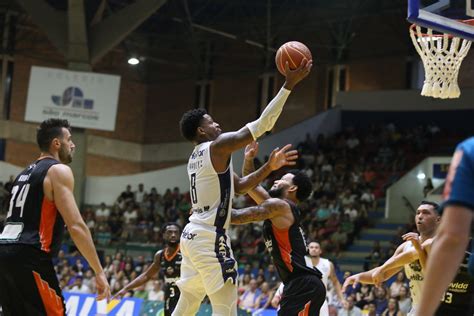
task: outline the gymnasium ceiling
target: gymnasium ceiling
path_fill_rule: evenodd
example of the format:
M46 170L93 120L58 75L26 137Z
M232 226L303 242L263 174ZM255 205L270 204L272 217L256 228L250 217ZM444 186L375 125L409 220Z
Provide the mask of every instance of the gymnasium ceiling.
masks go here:
M289 40L301 40L312 50L316 63L322 64L335 63L342 63L353 60L414 53L408 35L408 24L405 19L406 13L406 0L196 0L167 0L139 26L129 33L117 46L127 54L144 58L148 68L156 69L180 66L183 70L191 64L205 63L203 56L207 48L212 58L234 58L233 62L252 63L262 63L263 67L272 67L271 61L276 47ZM105 20L136 2L131 0L84 0L86 23L90 26ZM22 0L1 0L0 8L20 12L17 24L30 23L29 14L22 4ZM34 0L45 2L56 10L64 12L68 11L68 0ZM241 47L230 57L228 47ZM201 71L202 67L191 67L191 72Z

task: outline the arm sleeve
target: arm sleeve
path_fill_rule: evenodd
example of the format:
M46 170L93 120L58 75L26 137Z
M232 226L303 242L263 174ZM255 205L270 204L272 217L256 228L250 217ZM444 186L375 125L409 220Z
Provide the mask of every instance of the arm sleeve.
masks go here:
M246 125L249 129L255 141L266 132L271 130L275 124L282 111L284 105L291 91L282 87L278 93L266 107L258 119L254 121L247 124Z

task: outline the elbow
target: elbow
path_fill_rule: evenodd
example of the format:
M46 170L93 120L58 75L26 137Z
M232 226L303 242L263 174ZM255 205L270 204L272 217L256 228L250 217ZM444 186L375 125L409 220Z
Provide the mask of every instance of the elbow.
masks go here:
M244 182L242 181L238 181L240 182L236 182L234 186L234 190L235 194L240 195L246 195L249 190L246 186Z
M71 236L72 237L84 234L85 231L88 230L88 229L85 223L83 222L77 222L67 226L68 230Z

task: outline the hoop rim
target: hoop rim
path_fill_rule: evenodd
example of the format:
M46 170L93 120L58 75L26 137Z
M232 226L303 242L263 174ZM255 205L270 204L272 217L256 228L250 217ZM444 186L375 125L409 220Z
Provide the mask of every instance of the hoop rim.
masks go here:
M421 37L434 37L438 38L439 37L444 37L446 34L448 38L452 38L457 36L448 33L438 34L431 34L431 35L424 32L422 32L418 35L421 35ZM459 20L458 21L466 24L474 26L474 17L473 19ZM411 32L417 25L416 23L412 23L409 28ZM431 29L432 28L426 27L424 28L429 29ZM419 34L417 33L416 33L417 35Z

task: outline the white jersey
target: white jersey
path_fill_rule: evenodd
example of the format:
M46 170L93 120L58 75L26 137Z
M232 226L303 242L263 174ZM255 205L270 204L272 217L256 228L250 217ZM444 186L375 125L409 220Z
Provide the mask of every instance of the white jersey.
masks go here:
M331 262L327 259L320 257L319 261L316 267L322 274L322 281L324 284L327 289L329 276L331 272ZM306 265L309 267L313 268L313 264L310 256L305 256Z
M418 305L421 298L421 290L423 283L424 277L422 269L420 262L417 260L411 263L404 266L405 274L409 280L409 284L411 296L413 304L413 309ZM403 248L403 251L409 251L414 248L412 242L406 242Z
M234 194L233 170L231 158L227 170L222 173L217 173L212 164L210 153L210 146L212 142L203 142L195 147L189 159L187 168L190 184L190 191L193 213L189 218L190 222L207 226L213 226L217 229L227 229L230 224L232 201Z

